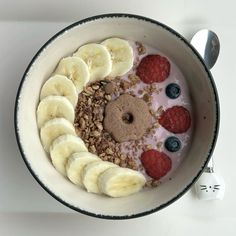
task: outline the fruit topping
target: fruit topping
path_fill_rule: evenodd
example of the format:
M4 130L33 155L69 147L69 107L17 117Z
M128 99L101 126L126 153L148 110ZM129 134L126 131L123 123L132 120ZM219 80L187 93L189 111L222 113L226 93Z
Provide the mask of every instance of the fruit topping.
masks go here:
M143 58L137 68L137 72L136 73L144 83L150 84L156 82L161 82L165 80L169 75L170 71L170 64L167 58L163 57L159 55L147 55L147 56Z
M98 176L98 181L97 181L99 189L105 194L112 197L124 197L140 191L146 182L146 180L144 176L140 172L129 169L127 168L114 167L110 168L109 168L102 173Z
M62 59L61 59L55 71L55 74L62 75L66 76L66 77L72 81L75 86L78 93L80 93L89 81L90 79L89 67L87 65L81 58L75 57L67 57Z
M165 141L165 145L164 143L166 149L170 152L175 152L179 151L181 147L181 143L179 139L177 137L171 136L172 137L168 137Z
M90 78L89 76L89 81L92 82L102 79L110 74L112 69L112 63L111 56L107 48L104 46L100 44L94 43L90 43L82 46L73 54L73 57L78 57L80 58L87 64L89 72Z
M141 162L144 167L147 174L151 177L157 180L166 175L170 170L172 166L172 164L171 160L165 153L157 151L157 150L152 149L142 153L141 158Z
M163 111L158 121L159 121L160 125L161 125L167 130L173 133L182 133L186 132L189 128L191 124L191 119L189 111L185 108L181 106L173 106L173 107L166 109L168 110Z
M172 83L167 86L165 92L166 90L166 94L169 98L174 99L178 98L180 96L181 92L180 86L179 85L175 83Z
M133 66L134 59L133 50L128 41L123 39L117 38L110 38L108 39L107 39L100 44L104 45L107 48L110 53L112 62L112 69L110 74L108 75L114 77L118 76L122 76L128 72Z

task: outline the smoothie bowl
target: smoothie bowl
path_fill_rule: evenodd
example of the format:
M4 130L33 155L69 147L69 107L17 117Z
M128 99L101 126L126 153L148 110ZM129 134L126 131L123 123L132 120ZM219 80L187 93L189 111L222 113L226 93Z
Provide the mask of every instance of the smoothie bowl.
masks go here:
M159 210L171 204L185 193L193 184L201 174L208 162L216 142L219 122L219 106L216 89L211 75L198 54L184 38L170 28L158 22L141 16L122 14L112 14L93 17L75 23L62 30L47 42L34 57L25 72L18 91L15 109L15 126L17 141L23 158L32 175L47 192L63 204L77 211L92 216L109 219L126 219L142 216Z

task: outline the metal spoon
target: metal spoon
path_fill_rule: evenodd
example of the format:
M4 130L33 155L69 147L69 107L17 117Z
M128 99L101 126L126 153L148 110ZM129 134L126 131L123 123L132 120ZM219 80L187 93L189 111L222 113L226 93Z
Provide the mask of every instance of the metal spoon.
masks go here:
M214 166L213 157L211 157L210 161L204 172L195 184L195 188L198 198L202 200L210 200L223 199L225 190L225 184L224 180L221 176L214 174ZM208 69L212 68L217 60L220 50L220 45L219 40L216 34L209 30L205 29L197 32L193 37L190 43L191 43L203 58ZM216 189L211 190L217 186ZM208 189L209 186L209 191Z
M208 69L211 69L214 65L217 60L220 50L220 44L219 40L217 36L213 31L205 29L198 31L192 38L190 43L192 44L202 57L203 58Z
M203 29L203 30L198 31L192 38L190 42L199 53L202 57L208 69L211 69L215 64L219 55L220 49L220 44L218 36L212 31L207 29ZM211 173L214 172L214 166L213 157L212 157L209 162L207 168L206 166L205 172Z

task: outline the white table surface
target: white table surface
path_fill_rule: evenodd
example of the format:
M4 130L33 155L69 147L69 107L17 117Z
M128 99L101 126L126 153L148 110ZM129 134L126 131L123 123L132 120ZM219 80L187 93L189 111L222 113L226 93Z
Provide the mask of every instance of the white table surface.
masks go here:
M236 67L235 58L236 26L235 1L231 0L222 1L200 0L180 0L176 1L160 0L148 0L140 2L135 0L103 0L97 1L93 0L70 0L64 1L48 0L32 1L22 0L14 1L0 0L0 134L0 235L63 235L76 232L80 235L90 235L94 232L98 235L128 235L155 235L198 235L202 234L207 235L236 235L236 186L235 182L236 176L235 134L236 112L234 101L236 101ZM221 44L220 56L212 72L215 79L219 94L221 106L221 126L218 141L214 154L216 171L225 177L226 191L224 201L210 201L206 202L197 200L192 190L179 200L167 208L155 214L137 219L122 221L110 221L93 218L76 213L62 205L45 192L32 177L22 161L15 139L13 120L15 98L17 89L24 71L32 57L44 42L62 28L73 22L92 15L113 12L123 12L139 14L158 20L172 27L189 39L198 30L204 28L210 28L218 34Z

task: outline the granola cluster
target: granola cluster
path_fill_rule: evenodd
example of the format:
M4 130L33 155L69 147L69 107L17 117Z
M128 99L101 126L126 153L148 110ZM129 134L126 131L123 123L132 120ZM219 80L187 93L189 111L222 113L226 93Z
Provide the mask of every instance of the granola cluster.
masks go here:
M133 161L131 156L125 155L121 152L121 145L115 141L109 133L105 131L103 126L104 114L104 110L107 103L112 99L111 95L105 93L105 88L109 81L105 80L103 81L96 82L91 85L87 86L84 90L80 95L78 101L76 111L75 125L77 133L84 141L89 151L99 156L103 160L112 162L123 167L127 167L132 169L137 170L138 168L134 160Z

